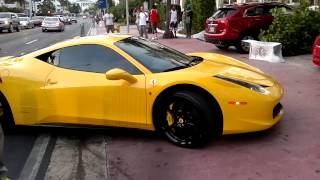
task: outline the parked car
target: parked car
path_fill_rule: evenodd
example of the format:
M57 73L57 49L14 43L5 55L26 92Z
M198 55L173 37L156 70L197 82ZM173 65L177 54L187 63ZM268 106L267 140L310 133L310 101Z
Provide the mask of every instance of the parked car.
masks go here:
M31 22L36 26L41 26L42 22L44 19L44 17L42 16L34 16L32 17L31 18Z
M42 23L42 32L53 30L62 32L63 30L64 32L64 24L59 17L45 17L45 18Z
M29 17L19 17L20 26L23 28L29 29L34 28L34 24L33 23L30 19Z
M19 22L19 18L17 14L9 12L0 12L0 32L2 32L4 30L8 30L8 32L12 33L15 29L18 33L20 31Z
M320 67L320 34L316 39L313 46L313 63L318 66Z
M218 48L222 49L226 49L230 46L236 46L237 50L242 53L247 53L249 50L248 43L243 43L242 40L257 39L261 29L267 29L274 19L272 15L272 10L276 8L280 8L285 13L292 13L292 8L284 4L280 3L273 2L271 3L261 3L241 4L229 5L219 9L214 15L206 20L205 27L205 31L204 36L206 41L215 44Z

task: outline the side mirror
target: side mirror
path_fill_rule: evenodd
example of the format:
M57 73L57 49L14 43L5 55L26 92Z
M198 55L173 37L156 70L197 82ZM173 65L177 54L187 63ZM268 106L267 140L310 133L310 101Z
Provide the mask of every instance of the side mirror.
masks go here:
M129 83L133 83L137 82L137 80L134 76L122 69L117 68L113 68L115 69L112 69L106 72L106 78L109 80L120 80L122 79L128 81Z

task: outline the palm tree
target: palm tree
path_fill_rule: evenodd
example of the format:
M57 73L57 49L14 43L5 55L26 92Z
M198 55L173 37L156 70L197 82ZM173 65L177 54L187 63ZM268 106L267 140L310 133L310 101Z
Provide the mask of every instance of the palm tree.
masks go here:
M171 0L167 0L166 7L166 22L165 31L163 37L164 38L168 38L166 39L171 38L172 38L173 35L169 28L170 20L170 16L169 18L171 6Z

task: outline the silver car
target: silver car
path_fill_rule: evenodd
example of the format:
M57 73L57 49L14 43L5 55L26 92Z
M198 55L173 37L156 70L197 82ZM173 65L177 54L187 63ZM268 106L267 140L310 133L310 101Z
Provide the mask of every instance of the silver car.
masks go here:
M45 17L45 18L42 23L42 32L53 30L62 32L63 30L64 32L64 24L60 19L59 17Z
M30 19L29 17L19 17L20 26L23 28L29 29L34 28L34 24Z
M17 14L9 12L0 12L0 32L2 32L2 30L8 30L8 32L12 33L15 29L17 32L20 31L19 23L19 19Z

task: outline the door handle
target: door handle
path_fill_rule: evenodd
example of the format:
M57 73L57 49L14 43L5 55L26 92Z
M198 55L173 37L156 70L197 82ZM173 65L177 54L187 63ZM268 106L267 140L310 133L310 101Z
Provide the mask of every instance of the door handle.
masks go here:
M47 82L47 84L54 85L52 84L57 84L59 82L51 79L48 79Z

